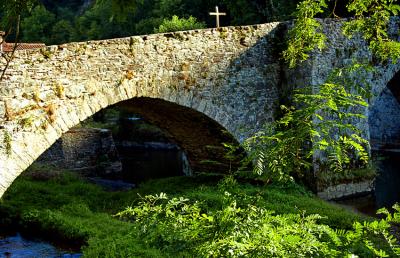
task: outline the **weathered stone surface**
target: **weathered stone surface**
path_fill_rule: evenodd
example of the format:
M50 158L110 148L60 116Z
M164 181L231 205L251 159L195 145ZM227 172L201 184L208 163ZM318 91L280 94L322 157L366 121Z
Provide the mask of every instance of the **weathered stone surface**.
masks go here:
M38 162L41 163L48 164L78 172L86 176L101 176L117 178L122 171L122 165L110 130L102 129L78 128L80 129L72 129L66 133L60 138L44 153L39 157Z
M351 183L341 184L327 187L327 188L322 191L318 192L317 195L321 198L327 200L332 200L359 194L371 193L374 189L374 181L372 180L366 180L366 181Z
M391 80L389 84L392 88L385 88L376 99L374 103L369 110L369 115L370 137L373 149L385 149L396 148L400 143L400 102L399 104L400 97L399 93L400 91L400 74L397 74L394 79Z

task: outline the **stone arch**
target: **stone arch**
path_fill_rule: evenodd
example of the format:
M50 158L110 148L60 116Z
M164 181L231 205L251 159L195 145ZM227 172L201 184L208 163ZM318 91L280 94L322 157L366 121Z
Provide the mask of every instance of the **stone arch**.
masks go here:
M0 170L1 175L0 190L0 196L7 189L18 175L22 172L31 164L60 137L62 133L66 132L102 109L115 104L133 99L138 96L143 97L144 94L131 95L127 90L131 86L127 85L126 91L112 89L94 94L89 94L81 98L71 100L67 100L58 104L54 104L53 110L49 111L50 106L45 106L34 111L40 115L45 116L40 121L32 124L30 128L16 128L12 131L4 130L11 136L11 153L1 156ZM166 102L174 103L174 105L183 107L194 110L214 123L218 123L221 128L226 128L235 139L239 138L238 132L233 131L228 121L234 120L220 108L215 107L212 103L208 103L194 96L190 96L190 92L179 92L167 91L166 95L156 94L155 98L153 94L147 94L146 99L152 98ZM19 119L19 125L23 127ZM42 122L46 123L45 128ZM52 112L51 116L47 112ZM3 138L6 137L3 132Z
M389 86L393 84L392 80L396 77L400 70L400 63L390 63L386 65L382 65L375 67L376 71L376 77L371 79L371 93L372 95L369 101L369 105L372 106L381 93Z
M370 142L372 149L377 149L384 148L397 142L400 142L400 70L399 65L392 64L383 69L381 67L381 78L375 81L372 87L373 96L372 96L368 112L368 118L370 138Z
M17 52L5 75L4 80L0 82L0 140L5 143L0 145L0 197L17 176L65 132L102 109L119 102L137 97L148 97L167 101L199 111L217 122L240 142L263 126L265 122L272 121L279 96L279 87L281 83L281 63L276 57L276 48L277 40L274 36L281 23L271 23L250 26L221 28L139 36L107 40L69 43L57 46L50 46L43 49Z

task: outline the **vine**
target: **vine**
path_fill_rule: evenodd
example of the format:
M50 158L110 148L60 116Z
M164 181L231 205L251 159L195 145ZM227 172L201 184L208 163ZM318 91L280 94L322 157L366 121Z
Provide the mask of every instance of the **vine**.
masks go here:
M366 118L364 114L368 104L366 100L371 96L367 79L373 76L374 70L367 59L355 60L352 64L332 71L324 83L316 86L307 86L303 85L301 90L296 90L292 99L294 103L290 106L282 106L283 116L275 122L266 126L265 129L245 141L244 146L250 155L248 159L255 163L255 172L268 178L279 180L292 180L292 176L303 176L306 171L315 170L342 173L353 169L369 167L369 143L365 138L364 132L353 122L362 120ZM387 32L391 15L397 15L400 8L393 0L352 0L347 7L349 12L355 12L355 18L343 24L343 34L349 37L359 34L366 40L374 57L373 61L385 62L389 59L395 63L400 57L400 43L391 39ZM314 18L319 14L323 14L327 7L327 2L323 0L304 0L298 5L296 14L297 18L288 35L288 47L283 53L283 57L291 68L308 59L312 51L325 49L326 36L321 31L321 24Z
M321 27L321 24L313 18L318 14L323 13L325 8L327 7L325 0L305 0L299 4L295 13L296 18L293 28L289 31L288 48L283 52L283 56L289 65L290 68L294 68L298 63L307 60L310 52L317 48L321 51L325 46L326 36L317 30Z
M384 62L388 59L395 63L400 57L400 42L395 41L388 36L388 25L391 16L397 16L400 10L400 5L395 4L396 0L378 0L374 1L358 0L352 0L348 6L348 10L355 13L355 18L344 24L343 33L349 37L359 34L369 43L369 48L378 59L379 62Z

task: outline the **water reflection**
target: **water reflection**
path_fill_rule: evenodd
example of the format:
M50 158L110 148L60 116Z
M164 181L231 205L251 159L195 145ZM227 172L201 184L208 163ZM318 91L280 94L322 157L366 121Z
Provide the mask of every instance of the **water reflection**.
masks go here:
M376 204L377 208L386 207L391 207L395 203L400 201L400 152L392 151L380 151L375 153L379 158L376 163L378 170L378 175L375 182L375 194Z
M374 193L362 196L353 197L337 201L335 202L349 209L371 216L377 216L376 211L382 207L391 208L396 203L400 203L400 151L392 150L376 150L372 152L374 163L377 168L377 172L378 174L375 180L375 189Z
M48 257L76 258L82 257L82 254L77 254L69 253L65 251L58 249L50 244L44 242L25 239L19 234L15 234L17 235L6 237L0 237L0 258L7 257L17 258Z
M135 183L144 181L153 178L158 178L175 176L179 176L183 175L183 169L182 158L183 152L175 144L175 148L169 148L165 146L157 148L148 144L121 144L118 148L123 166L123 174L124 180Z

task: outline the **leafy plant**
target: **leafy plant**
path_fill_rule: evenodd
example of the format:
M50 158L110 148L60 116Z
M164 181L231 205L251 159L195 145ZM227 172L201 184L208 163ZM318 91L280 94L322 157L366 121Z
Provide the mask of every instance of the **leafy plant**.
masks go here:
M212 211L207 211L202 203L197 201L193 202L184 197L176 197L170 198L164 193L146 196L135 206L129 207L116 215L121 218L130 221L137 226L137 237L145 242L149 247L158 249L163 252L180 256L211 257L359 257L387 257L400 254L400 250L394 239L388 232L390 222L399 217L399 210L393 215L386 211L387 218L379 221L365 222L355 222L352 230L335 230L326 225L320 223L322 217L316 214L306 215L302 212L277 215L272 211L259 206L254 202L256 198L247 196L238 190L238 185L230 176L219 183L219 192L223 199L222 206Z
M39 234L44 237L51 236L52 241L61 240L63 244L71 243L83 245L82 250L85 257L196 257L212 256L206 252L220 253L232 257L228 248L232 247L236 256L241 252L254 250L254 256L268 257L268 251L264 256L261 252L262 248L277 247L276 254L284 254L288 250L301 249L298 254L307 253L309 249L331 245L331 249L341 253L342 247L333 245L323 237L318 237L319 228L329 227L333 232L351 229L354 221L358 221L362 224L369 219L345 210L314 197L302 187L295 184L260 186L239 183L232 177L228 177L216 184L219 180L215 177L181 177L151 180L130 191L110 192L88 182L73 173L53 167L39 166L32 166L27 173L23 173L7 191L0 205L0 228L6 228L12 221L20 226L18 230L25 232ZM128 206L140 212L139 216L127 214L123 222L111 216ZM307 237L311 242L315 240L326 243L316 243L315 247L306 245L305 241L287 243L291 240L288 234ZM322 218L313 217L316 212ZM318 251L308 256L317 256ZM165 193L160 195L160 188Z
M10 156L12 152L12 138L9 132L7 131L5 131L4 134L3 143L5 147L5 151L8 157L9 156Z
M283 53L283 57L288 63L290 68L295 67L298 62L303 62L309 58L309 53L317 48L321 51L325 46L326 36L317 30L321 27L321 24L313 18L318 14L323 13L325 8L327 7L325 0L306 0L299 3L297 7L297 11L295 13L296 19L292 29L289 31L288 42L288 48Z
M371 50L379 60L377 61L385 61L390 60L395 63L400 57L400 42L391 39L388 34L388 25L391 16L398 16L400 9L400 5L398 5L396 0L378 0L374 1L366 0L352 0L347 6L349 11L355 13L355 18L345 23L343 31L345 35L352 37L355 35L361 34L362 37L369 42L369 46Z
M245 142L245 147L250 153L250 159L255 163L255 171L259 174L264 174L268 178L287 181L294 175L301 175L312 168L317 172L323 171L342 172L357 168L368 167L369 158L369 144L359 122L366 118L364 114L367 107L367 100L370 96L370 87L367 82L374 74L368 59L354 60L352 64L332 71L323 84L311 86L301 85L302 89L296 90L292 98L293 106L282 106L283 116L274 123L269 125ZM355 18L344 24L343 33L350 37L360 33L370 44L370 49L381 62L390 59L395 63L400 56L400 43L389 38L387 31L390 15L396 15L400 8L394 1L390 0L371 1L367 0L353 0L348 5L348 12L355 12ZM288 47L283 53L283 57L291 68L308 59L311 52L317 50L321 51L325 46L326 37L321 31L321 24L315 19L316 15L321 14L327 9L327 2L323 0L313 1L305 0L297 5L296 20L288 35Z
M201 29L206 27L206 24L203 22L198 22L196 18L191 16L188 18L179 18L179 17L175 15L170 19L164 19L160 26L156 29L153 31L156 33L162 33L180 31L196 29Z
M19 123L23 128L27 128L32 127L32 126L35 121L36 117L35 117L31 115L30 116L23 118L20 120L19 119Z
M352 169L344 170L340 173L332 173L332 171L320 171L316 180L319 187L323 188L344 183L350 182L355 183L367 180L373 181L377 175L376 167L369 165L364 168Z
M361 82L361 78L366 75L369 68L355 63L352 67L334 70L331 75L325 83L316 88L308 87L297 90L293 97L293 107L282 106L284 116L271 125L254 136L246 140L244 146L249 153L250 160L255 160L255 170L259 175L264 174L270 178L285 181L290 180L292 175L301 176L312 168L312 162L317 162L321 166L335 172L340 172L360 166L366 166L369 160L368 141L361 137L363 131L353 124L353 120L365 119L364 110L367 106L365 98L369 95L368 86L365 82L359 84L354 81L355 76Z

